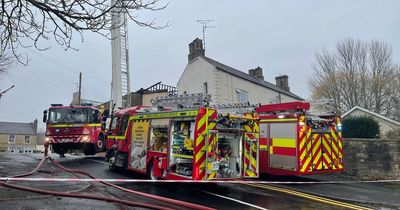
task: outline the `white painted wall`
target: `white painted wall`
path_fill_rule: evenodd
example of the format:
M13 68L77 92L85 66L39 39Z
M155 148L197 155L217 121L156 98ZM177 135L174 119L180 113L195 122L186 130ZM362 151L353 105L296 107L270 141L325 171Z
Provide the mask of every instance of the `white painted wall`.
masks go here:
M279 93L275 91L253 83L220 70L216 70L214 74L214 83L216 90L215 89L216 94L214 98L216 99L215 103L237 103L239 102L237 98L236 91L238 89L248 92L248 98L250 103L253 104L259 103L264 104L269 104L271 100L276 100ZM297 101L297 99L281 94L281 102Z
M253 83L225 72L217 69L202 58L199 57L189 62L177 84L178 94L182 94L186 91L187 94L196 93L203 93L203 83L208 82L208 93L212 94L212 103L215 104L238 103L236 92L237 89L243 90L248 92L248 99L251 104L261 103L262 104L269 104L271 100L275 100L279 94L278 92ZM297 99L281 94L281 102L297 101Z
M178 94L182 94L186 91L187 94L199 93L203 93L203 83L206 82L208 83L208 87L209 93L214 96L214 92L212 92L211 81L212 75L215 68L203 59L200 57L198 57L193 60L189 62L179 80L177 84Z

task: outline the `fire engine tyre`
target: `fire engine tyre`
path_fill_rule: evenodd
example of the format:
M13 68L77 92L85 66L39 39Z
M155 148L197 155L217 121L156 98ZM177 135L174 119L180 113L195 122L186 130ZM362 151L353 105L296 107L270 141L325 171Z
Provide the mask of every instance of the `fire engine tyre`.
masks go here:
M93 144L85 144L83 148L83 151L84 155L88 156L89 155L95 155L96 153L95 149L95 145Z
M109 169L111 172L115 172L119 170L119 168L116 164L117 155L115 150L112 150L110 153L110 155L108 159L108 163Z
M103 152L105 149L105 140L103 136L101 135L99 135L98 139L94 147L96 153Z
M155 176L154 175L154 167L152 161L148 166L148 168L147 175L150 180L158 180L159 178Z
M63 147L62 146L62 145L57 144L53 144L52 147L53 151L58 154L63 155L68 151Z

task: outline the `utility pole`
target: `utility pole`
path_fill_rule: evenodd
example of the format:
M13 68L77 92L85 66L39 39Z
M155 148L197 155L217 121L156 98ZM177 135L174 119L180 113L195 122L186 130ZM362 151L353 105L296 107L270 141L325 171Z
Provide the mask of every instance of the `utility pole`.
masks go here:
M82 105L81 104L81 84L82 76L82 72L80 72L79 76L79 80L78 95L78 106Z
M203 25L202 26L203 42L203 48L205 51L206 47L206 38L205 33L207 28L214 28L217 26L213 26L207 25L211 22L215 20L211 20L209 19L207 20L197 20L197 22L198 22Z

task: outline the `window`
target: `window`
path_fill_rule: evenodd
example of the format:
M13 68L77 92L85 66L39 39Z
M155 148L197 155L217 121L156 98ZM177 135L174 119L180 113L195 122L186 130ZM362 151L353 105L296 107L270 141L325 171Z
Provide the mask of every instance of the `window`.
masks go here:
M10 144L14 144L15 142L15 135L14 134L10 134L9 137L9 142Z
M113 117L110 124L110 129L108 130L113 131L116 129L117 122L119 118L117 117Z
M30 144L30 138L31 140L30 136L25 136L24 141L25 144Z
M203 92L206 96L208 93L208 86L207 82L204 82L203 85Z
M101 119L102 117L100 112L98 111L100 110L90 110L89 121L89 123L101 123Z
M120 127L118 128L120 128L117 133L117 135L124 135L126 128L128 127L129 115L124 115L122 118Z
M237 102L240 103L245 103L249 101L248 98L248 92L240 89L236 89L236 92L235 90L236 94Z
M61 123L88 123L88 117L89 109L87 108L53 108L49 110L49 116L48 123L52 124Z

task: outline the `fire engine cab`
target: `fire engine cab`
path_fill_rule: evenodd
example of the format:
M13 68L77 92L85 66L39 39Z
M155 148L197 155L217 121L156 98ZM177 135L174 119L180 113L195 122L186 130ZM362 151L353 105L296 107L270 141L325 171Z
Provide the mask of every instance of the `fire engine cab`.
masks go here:
M315 103L301 102L294 102L278 104L262 105L256 108L256 112L259 114L260 138L260 169L261 173L276 175L301 175L310 174L339 172L343 171L343 148L340 117L329 107L329 103L320 101Z
M223 179L256 178L259 174L258 160L259 156L259 132L256 128L257 118L255 114L236 114L224 112L208 107L202 94L190 95L162 97L153 101L153 107L137 106L116 111L112 117L106 141L106 159L108 159L109 169L113 171L120 169L127 169L148 175L152 179L191 180L208 180ZM189 105L184 102L186 97L191 97L190 102L197 101Z
M86 106L64 106L61 104L52 104L51 107L43 112L43 120L46 124L45 143L47 145L51 145L53 152L63 155L70 150L83 150L85 155L93 155L98 152L101 152L105 150L105 140L101 128L101 115L99 110L89 104Z

